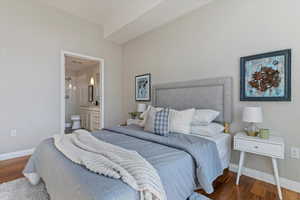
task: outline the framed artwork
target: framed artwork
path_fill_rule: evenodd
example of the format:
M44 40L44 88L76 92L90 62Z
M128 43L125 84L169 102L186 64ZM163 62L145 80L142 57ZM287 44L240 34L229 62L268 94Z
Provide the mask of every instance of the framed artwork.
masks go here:
M135 100L138 101L151 101L151 75L149 72L148 74L140 75L136 76L135 79Z
M89 85L88 88L88 100L89 102L93 102L94 100L94 89L93 85Z
M284 50L272 52L256 55L244 57L240 58L240 100L243 101L291 101L291 49Z

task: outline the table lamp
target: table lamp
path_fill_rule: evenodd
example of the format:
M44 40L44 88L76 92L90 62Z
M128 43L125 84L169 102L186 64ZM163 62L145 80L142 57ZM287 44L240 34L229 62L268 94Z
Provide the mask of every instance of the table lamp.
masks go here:
M137 105L137 112L142 113L146 110L146 104L140 103Z
M245 128L245 130L248 136L257 136L259 130L256 126L255 123L261 123L263 120L262 111L261 107L245 107L243 111L243 121L246 122L250 123L248 127Z

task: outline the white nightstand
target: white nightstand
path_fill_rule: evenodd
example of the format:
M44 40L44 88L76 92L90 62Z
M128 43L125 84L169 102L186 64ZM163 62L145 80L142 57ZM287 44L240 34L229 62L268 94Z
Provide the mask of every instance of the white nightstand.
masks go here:
M247 136L246 133L240 132L241 133L237 133L234 137L234 149L240 151L240 156L238 173L236 182L237 186L239 184L239 180L241 175L244 162L245 152L266 156L271 158L272 160L273 167L275 179L277 186L279 198L282 199L282 194L280 186L279 176L278 172L277 161L276 159L284 159L284 142L282 138L278 136L275 136L271 134L269 139L262 139L258 137L255 137Z
M128 125L134 124L135 125L139 125L142 121L143 120L135 119L128 119L126 123Z

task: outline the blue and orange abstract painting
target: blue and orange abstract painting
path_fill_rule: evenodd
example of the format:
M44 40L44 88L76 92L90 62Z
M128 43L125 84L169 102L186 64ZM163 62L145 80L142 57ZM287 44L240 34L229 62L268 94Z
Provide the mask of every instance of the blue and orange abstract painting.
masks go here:
M283 97L285 88L284 84L285 72L284 73L285 67L285 56L277 56L259 59L247 61L245 64L245 93L247 97Z
M276 51L266 53L248 56L240 58L240 75L241 73L240 82L240 100L243 101L291 101L291 49L286 49L282 50Z

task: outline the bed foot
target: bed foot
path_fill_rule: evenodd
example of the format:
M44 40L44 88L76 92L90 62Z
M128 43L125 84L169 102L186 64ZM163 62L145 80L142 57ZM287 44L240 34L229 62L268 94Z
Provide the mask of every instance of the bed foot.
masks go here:
M225 183L229 182L233 175L234 174L230 173L229 168L225 168L227 169L224 169L223 174L216 179L213 183L213 185L214 189L218 188L221 185ZM203 189L199 189L194 192L197 192L201 194L207 194Z

